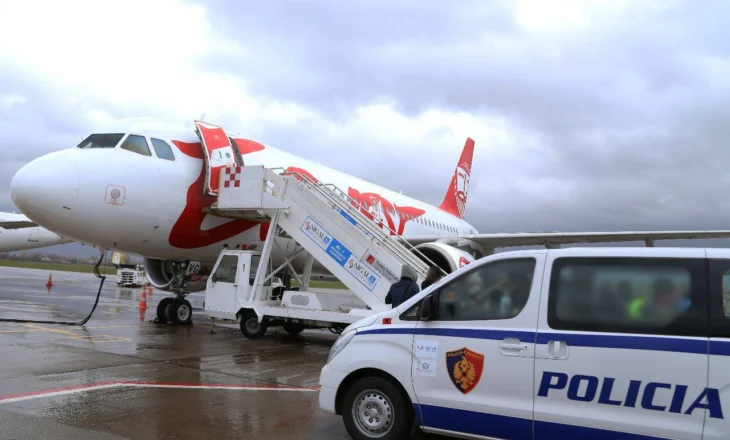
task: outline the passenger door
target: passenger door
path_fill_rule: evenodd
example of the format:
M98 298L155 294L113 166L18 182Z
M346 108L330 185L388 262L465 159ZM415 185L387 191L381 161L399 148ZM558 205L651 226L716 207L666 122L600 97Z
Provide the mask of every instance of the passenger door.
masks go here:
M706 249L710 263L710 282L712 333L710 340L709 375L707 394L705 402L708 407L706 414L703 439L712 440L726 439L730 430L730 422L728 417L730 401L730 250L724 249Z
M709 332L707 290L707 264L703 250L688 250L685 255L698 258L662 258L658 248L655 256L628 258L619 256L569 257L555 258L549 253L543 283L549 294L542 297L535 361L535 439L540 440L563 438L670 438L701 440L706 408L701 402L707 382Z
M28 241L31 242L37 242L39 241L40 233L40 227L31 227L33 228L29 228L29 236Z
M235 314L238 310L236 303L236 289L239 257L236 255L223 255L214 271L209 278L207 282L206 297L206 307L210 310L227 313L233 313L235 319Z
M444 434L457 433L507 439L532 439L534 345L544 253L537 251L525 257L491 258L476 262L460 271L458 276L446 282L432 294L432 319L425 321L419 321L414 331L413 386L420 410L421 424L425 431Z

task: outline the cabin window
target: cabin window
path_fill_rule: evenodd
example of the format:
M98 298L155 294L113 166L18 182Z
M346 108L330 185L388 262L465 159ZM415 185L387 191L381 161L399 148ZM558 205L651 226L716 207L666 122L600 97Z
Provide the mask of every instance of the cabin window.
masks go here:
M154 138L151 138L151 142L156 153L158 158L167 160L174 161L175 159L174 155L170 146L168 143L162 140Z
M143 136L135 135L129 135L125 141L121 144L121 149L127 150L141 155L147 156L151 156L150 150L146 140Z
M76 147L82 149L97 148L113 148L117 145L124 135L123 133L111 133L107 134L92 134L87 137L81 142Z

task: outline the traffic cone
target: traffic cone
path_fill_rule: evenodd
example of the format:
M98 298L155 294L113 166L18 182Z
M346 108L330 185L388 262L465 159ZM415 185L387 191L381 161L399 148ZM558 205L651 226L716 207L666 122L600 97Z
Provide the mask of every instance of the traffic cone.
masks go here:
M146 292L143 288L141 297L138 308L139 307L142 311L143 310L147 308L147 306Z
M46 287L50 288L51 287L54 285L52 281L52 274L49 274L49 277L47 282Z
M140 308L139 311L139 318L140 322L143 322L145 317L146 309L142 308Z

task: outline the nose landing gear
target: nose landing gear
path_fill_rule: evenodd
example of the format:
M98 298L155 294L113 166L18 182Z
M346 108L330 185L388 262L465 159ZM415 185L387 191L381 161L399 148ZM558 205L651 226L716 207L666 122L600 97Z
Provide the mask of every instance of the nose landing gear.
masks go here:
M186 283L191 280L191 278L199 273L201 265L196 261L176 261L171 264L174 274L173 280L171 286L175 297L163 298L157 306L155 323L160 324L165 324L171 321L175 324L180 325L192 325L192 320L193 308L189 301L184 297L189 293L185 287Z

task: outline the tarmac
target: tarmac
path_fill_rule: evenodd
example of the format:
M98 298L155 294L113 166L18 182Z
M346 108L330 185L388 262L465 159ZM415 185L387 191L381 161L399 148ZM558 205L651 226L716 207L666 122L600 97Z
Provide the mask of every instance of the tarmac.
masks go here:
M242 335L236 323L215 326L215 334L211 334L210 320L203 310L203 292L188 296L194 308L192 327L153 324L157 302L170 294L155 290L147 302L147 309L139 309L142 289L118 287L113 275L106 278L99 303L91 319L83 326L0 322L0 440L27 439L234 439L350 439L340 417L321 412L318 405L318 379L336 335L326 330L308 330L296 336L289 335L280 328L270 328L266 336L257 340L249 340ZM87 316L93 305L100 281L92 274L52 271L53 288L46 288L49 271L1 267L0 272L0 319L21 319L79 321Z

